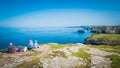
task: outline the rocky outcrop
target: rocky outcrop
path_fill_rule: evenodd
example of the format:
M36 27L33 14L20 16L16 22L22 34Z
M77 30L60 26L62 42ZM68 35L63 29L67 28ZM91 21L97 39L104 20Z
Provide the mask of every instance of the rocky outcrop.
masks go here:
M66 59L62 57L58 57L56 56L55 58L51 59L45 59L41 62L43 62L43 68L71 68L78 67L82 67L86 66L86 65L85 61L81 58L76 57L72 56L70 56Z
M92 27L91 32L94 33L100 33L113 34L120 34L120 26L94 26L96 27Z
M86 51L87 53L92 54L98 56L103 56L112 55L116 53L105 52L107 51L102 51L98 49L94 48L92 48L88 51Z
M120 43L116 41L105 41L101 39L85 39L85 44L100 45L112 45L110 46L120 45Z
M110 45L115 46L116 45L120 45L120 38L119 40L120 36L119 34L95 34L93 35L92 36L85 39L85 44L99 45Z
M46 68L111 68L111 65L112 61L108 58L107 58L104 56L111 55L119 55L120 57L120 55L116 53L112 53L100 50L101 49L92 48L80 43L78 43L76 44L71 46L69 45L65 45L67 46L59 49L51 49L51 46L54 45L59 46L55 44L49 45L50 44L46 44L37 49L34 49L30 51L21 53L11 54L4 54L2 59L0 59L0 68L17 68L18 65L24 64L24 62L28 62L32 63L31 61L37 58L40 58L38 59L39 63L34 64L35 60L33 63L33 66L30 68L37 68L41 67ZM82 48L84 52L89 54L91 55L87 58L83 58L71 55L72 54L80 51L78 50L80 49ZM85 54L80 54L83 55ZM22 68L24 68L23 66Z
M99 45L105 44L105 42L104 42L100 39L89 39L91 40L87 39L85 41L86 44L90 44Z
M79 33L85 33L85 31L83 30L78 30Z
M111 68L111 63L112 63L110 59L108 58L103 57L99 56L92 56L90 57L91 61L91 68Z

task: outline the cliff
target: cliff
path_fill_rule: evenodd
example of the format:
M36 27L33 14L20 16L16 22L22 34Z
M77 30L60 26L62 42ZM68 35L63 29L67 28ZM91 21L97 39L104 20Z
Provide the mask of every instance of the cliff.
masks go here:
M104 45L120 45L120 34L95 34L85 40L85 43L88 44L101 45L101 44Z
M62 44L52 43L48 43L50 44L46 44L40 45L40 48L31 50L26 52L17 53L9 54L0 54L1 58L0 59L0 67L3 68L102 68L119 68L120 66L119 62L120 58L120 53L119 49L120 47L118 46L102 46L104 45L99 46L85 45L80 43L74 44Z
M87 27L90 28L91 28L91 32L95 33L99 33L110 34L120 34L120 26L96 26L92 27Z

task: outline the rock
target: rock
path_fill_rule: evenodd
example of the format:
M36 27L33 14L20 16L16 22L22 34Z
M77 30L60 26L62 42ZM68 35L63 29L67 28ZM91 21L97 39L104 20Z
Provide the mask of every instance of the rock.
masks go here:
M78 30L79 33L85 33L85 31L83 30Z
M86 65L85 61L81 58L70 56L66 59L62 57L56 57L50 60L51 59L44 60L43 63L43 68L71 68L80 66L83 67L81 66L86 66Z
M50 43L48 44L58 45L58 43Z
M89 39L91 40L87 39L85 41L86 45L87 44L99 45L106 44L100 39Z
M71 54L72 54L67 48L66 46L66 48L58 49L56 50L63 51L67 57L68 56Z
M91 68L111 68L111 61L108 59L104 57L98 56L92 56L91 58L90 56L91 62Z
M50 46L46 45L42 46L39 48L33 50L38 51L42 52L50 50Z
M72 52L78 52L80 50L78 49L82 47L79 46L73 46L68 49Z
M85 44L79 43L75 43L79 46L87 46Z
M99 56L105 56L114 54L115 53L105 52L107 51L102 51L98 49L94 48L92 48L88 51L86 51L87 53Z

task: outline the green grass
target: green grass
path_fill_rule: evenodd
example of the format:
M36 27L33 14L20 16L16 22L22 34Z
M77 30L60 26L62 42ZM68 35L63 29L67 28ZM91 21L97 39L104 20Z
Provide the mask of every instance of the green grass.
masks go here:
M75 56L81 58L83 58L87 64L86 67L80 67L81 68L90 68L90 62L89 58L91 55L90 54L85 52L84 50L89 50L89 48L80 48L78 52L73 53L70 55ZM75 68L77 68L76 66ZM78 67L78 68L79 68L79 67Z
M87 45L88 47L101 48L106 48L115 49L119 50L120 48L120 46L115 46L103 45Z
M55 45L53 44L51 45L50 45L52 49L60 49L66 47L66 45L62 44Z
M52 49L59 49L63 48L67 46L76 46L78 45L74 44L68 43L70 44L56 44L58 45L52 44L47 44L50 45Z
M39 44L39 46L42 46L46 44L44 44Z
M102 48L100 49L108 52L119 53L120 55L120 50L115 50L103 49Z
M52 56L49 54L43 57L44 59L49 58Z
M88 38L88 40L91 39L102 39L102 40L107 42L110 41L111 41L115 42L120 43L120 34L94 34L94 35Z
M114 55L108 55L110 56L106 56L106 57L111 59L112 61L112 68L120 68L120 56Z
M0 51L0 60L2 57L2 53Z
M72 53L72 56L74 56L86 59L90 57L90 54L87 53L83 50L87 50L89 49L81 48L80 48L78 52L76 52Z
M40 62L40 58L37 58L29 62L24 62L20 65L19 65L15 68L43 68L41 65L43 64Z
M118 53L120 54L120 46L115 46L103 45L87 45L88 47L97 48L105 51Z

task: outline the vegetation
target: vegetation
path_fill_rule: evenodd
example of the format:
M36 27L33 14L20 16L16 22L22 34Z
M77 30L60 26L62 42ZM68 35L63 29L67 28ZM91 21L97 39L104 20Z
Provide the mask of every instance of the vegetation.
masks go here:
M120 45L120 34L94 34L94 35L90 37L87 39L86 38L86 42L85 40L86 44L90 44L99 45L103 44L106 45Z
M29 62L24 62L20 65L19 65L15 68L43 68L41 65L43 64L40 62L40 58L37 58Z
M98 49L102 48L109 49L107 48L111 49L115 49L119 50L120 48L120 46L114 46L102 45L86 45L89 47L100 48Z
M0 51L0 60L2 57L2 53Z
M84 51L85 50L89 50L89 48L80 48L78 52L73 53L70 55L75 56L81 58L83 58L87 64L86 67L76 67L74 68L85 68L88 67L86 68L90 68L90 62L89 57L92 56Z
M74 52L70 51L72 53L71 56L75 56L81 58L85 59L83 60L88 64L84 67L85 66L81 67L83 66L78 67L80 66L77 67L77 66L73 68L90 68L91 66L91 62L89 58L90 58L91 54L90 54L84 51L86 50L90 50L90 48L97 48L105 51L119 53L120 55L120 49L119 51L120 47L120 46L115 46L101 45L88 45L85 47L80 48L78 52ZM69 47L73 46L77 46L77 44L50 44L47 46L50 46L52 50L52 53L48 54L44 55L46 56L40 57L44 59L49 58L53 58L57 56L62 57L66 59L68 57L64 54L67 54L65 52L58 50L65 47L69 50ZM43 68L43 66L41 65L43 65L41 61L40 63L40 58L36 58L31 61L27 62L25 61L21 64L16 67L17 68ZM116 55L107 55L109 56L104 56L111 59L112 63L112 68L120 68L120 57ZM31 50L27 51L32 53L30 54L25 54L28 56L35 56L39 54L41 54L41 52L37 51L33 49L34 50ZM15 59L10 56L6 57L9 58L11 60L12 60ZM2 53L0 51L0 59L2 57ZM39 45L43 45L45 44L41 44Z
M87 53L83 50L90 50L87 48L80 48L78 52L76 52L72 53L72 56L74 56L86 59L90 57L90 54Z
M119 51L120 47L120 46L114 46L102 45L87 45L88 47L97 48L108 52L112 52L119 53L120 55L120 49Z
M39 44L39 46L42 46L46 44L44 44Z
M116 42L114 41L120 42L120 34L95 34L88 39L102 39L104 41L111 41Z
M59 44L57 45L50 45L52 49L57 49L64 48L66 46L63 44Z
M75 44L68 43L70 44L56 44L58 45L52 44L48 44L50 45L52 49L59 49L63 48L67 46L78 46Z
M99 26L87 27L91 29L91 32L98 33L111 34L120 34L120 25L116 26Z
M120 57L116 55L108 55L110 56L106 56L106 57L111 59L112 61L112 68L120 68Z

